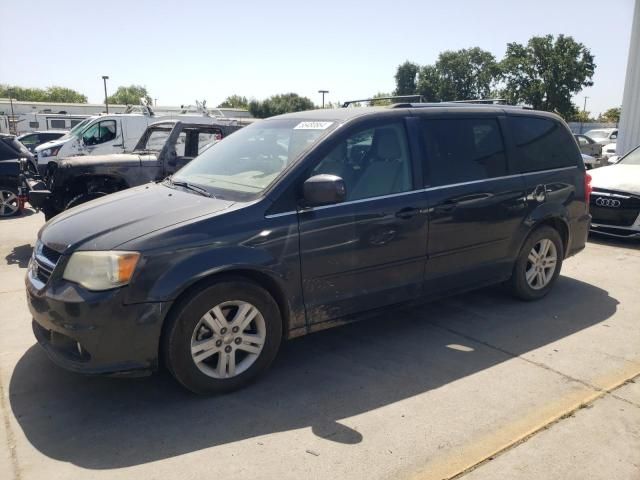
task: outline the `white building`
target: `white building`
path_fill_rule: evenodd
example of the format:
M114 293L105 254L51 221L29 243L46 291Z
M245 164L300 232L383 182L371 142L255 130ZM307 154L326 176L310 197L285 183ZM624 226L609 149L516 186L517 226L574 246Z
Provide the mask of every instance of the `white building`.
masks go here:
M640 1L636 0L634 11L625 84L620 125L616 151L618 155L624 154L640 144Z

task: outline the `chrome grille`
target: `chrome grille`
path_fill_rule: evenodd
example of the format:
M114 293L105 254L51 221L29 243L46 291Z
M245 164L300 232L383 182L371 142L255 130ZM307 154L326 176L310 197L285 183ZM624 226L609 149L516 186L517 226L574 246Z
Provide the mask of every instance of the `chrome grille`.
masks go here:
M42 242L38 241L33 253L30 272L30 276L34 283L41 283L43 287L50 278L61 255L61 254L43 244Z

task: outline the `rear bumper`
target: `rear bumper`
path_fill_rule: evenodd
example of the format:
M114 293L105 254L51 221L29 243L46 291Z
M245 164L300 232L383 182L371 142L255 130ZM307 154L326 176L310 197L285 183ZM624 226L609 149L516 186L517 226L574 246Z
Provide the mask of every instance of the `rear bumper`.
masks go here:
M584 249L587 241L591 216L590 214L586 214L575 220L570 226L571 235L570 236L567 251L565 258L575 255Z

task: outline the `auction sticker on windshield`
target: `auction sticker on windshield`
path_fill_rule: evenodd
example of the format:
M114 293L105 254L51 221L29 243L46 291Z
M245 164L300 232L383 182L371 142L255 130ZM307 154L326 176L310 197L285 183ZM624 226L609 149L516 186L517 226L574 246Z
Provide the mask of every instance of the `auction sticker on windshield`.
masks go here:
M319 130L324 130L331 126L334 122L311 121L304 121L295 126L294 129L298 129Z

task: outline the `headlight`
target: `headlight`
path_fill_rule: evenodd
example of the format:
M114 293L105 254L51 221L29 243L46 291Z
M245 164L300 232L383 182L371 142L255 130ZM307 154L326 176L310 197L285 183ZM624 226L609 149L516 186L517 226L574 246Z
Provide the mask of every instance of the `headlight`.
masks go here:
M63 145L58 145L60 146L56 146L45 149L40 152L39 155L44 158L44 157L48 157L57 156L58 153L62 146Z
M88 252L77 252L73 253L67 264L63 275L64 279L80 284L89 290L106 290L116 288L128 284L134 272L140 256L138 252L108 251L90 251Z

